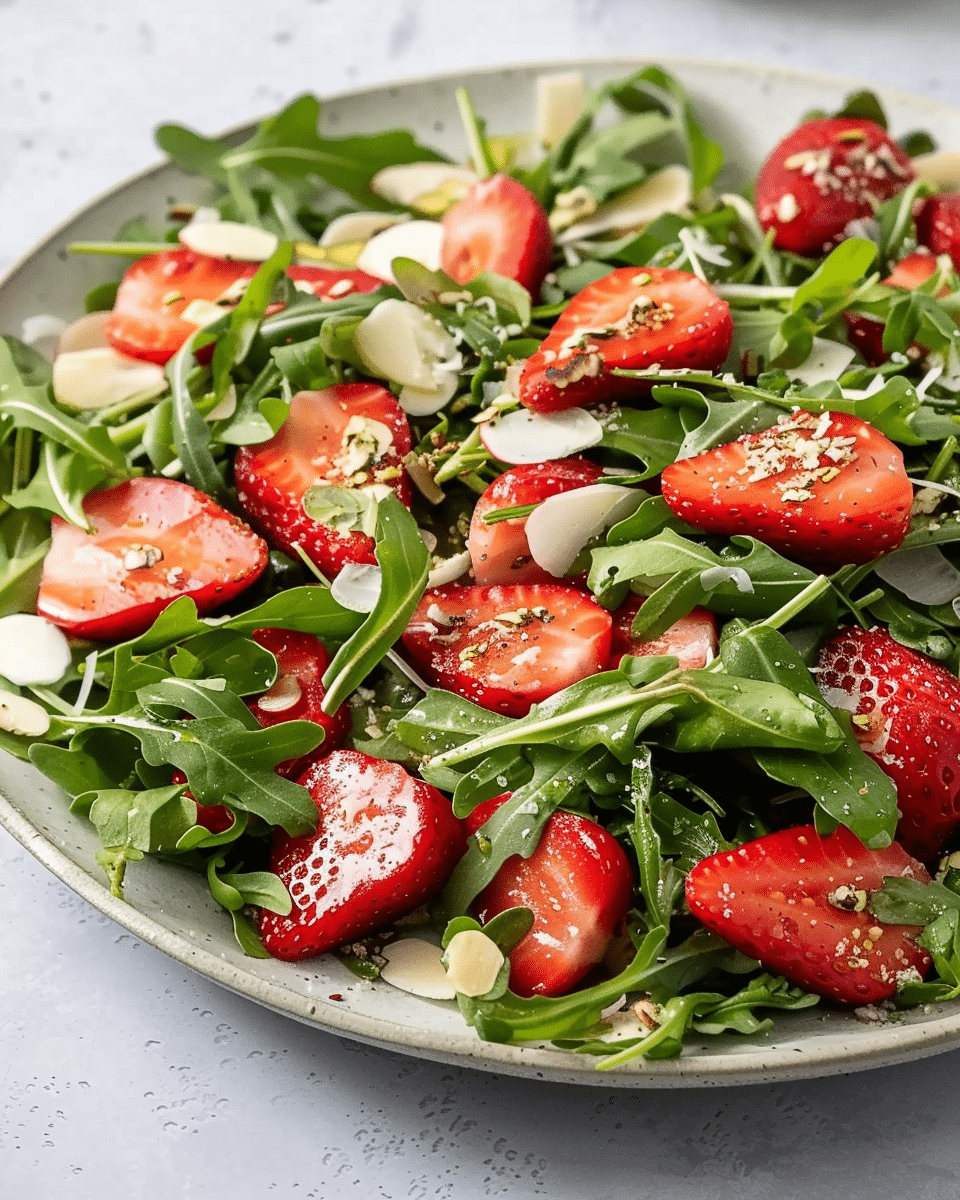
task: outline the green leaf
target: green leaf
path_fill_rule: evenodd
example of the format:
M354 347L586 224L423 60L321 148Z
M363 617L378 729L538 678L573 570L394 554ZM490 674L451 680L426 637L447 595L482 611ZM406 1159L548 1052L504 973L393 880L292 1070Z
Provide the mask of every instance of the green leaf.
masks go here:
M602 419L604 430L600 446L631 456L644 464L645 470L639 479L646 479L658 474L668 465L676 460L686 432L679 413L671 408L643 409L617 408Z
M101 466L58 446L55 442L45 441L42 445L37 471L27 486L5 497L10 506L23 509L29 508L56 515L88 532L94 532L83 508L83 501L87 494L105 482L107 477Z
M224 477L211 452L211 427L197 408L190 387L189 376L195 364L195 350L213 341L222 334L229 322L229 313L200 329L180 348L167 365L167 374L171 391L171 417L174 447L183 468L186 481L223 504L227 497Z
M759 767L778 782L808 791L831 827L841 823L851 829L868 848L880 848L892 842L898 817L896 788L880 767L864 754L854 735L848 714L833 713L843 733L843 744L829 753L763 749L753 751ZM721 642L721 660L730 674L771 681L819 701L821 697L811 674L793 646L778 631L767 627L753 627Z
M283 240L274 252L258 269L229 315L225 330L217 340L212 360L213 390L216 401L222 399L231 383L231 369L246 359L265 312L272 300L276 286L283 277L293 258L293 244Z
M21 510L13 509L0 517L0 617L15 612L34 612L44 558L50 545L50 522L40 513L32 509Z
M324 712L333 712L385 656L406 626L421 597L429 574L430 558L414 518L393 494L383 498L378 506L375 542L375 554L382 573L381 589L376 604L357 631L339 648L322 679L327 692L323 705Z
M492 880L506 860L515 855L527 858L535 851L544 827L551 814L577 791L597 761L597 751L578 753L549 747L538 747L533 757L533 774L531 779L514 790L510 798L501 805L469 841L467 851L452 873L444 893L444 908L450 914L465 914L470 903Z

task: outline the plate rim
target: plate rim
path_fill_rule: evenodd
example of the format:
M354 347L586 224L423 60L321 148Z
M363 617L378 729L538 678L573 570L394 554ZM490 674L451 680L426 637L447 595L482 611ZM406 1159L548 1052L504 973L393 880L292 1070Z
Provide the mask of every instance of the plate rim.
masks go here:
M703 1058L693 1053L670 1060L638 1060L612 1072L596 1071L593 1058L535 1046L511 1046L481 1041L467 1024L449 1046L440 1045L427 1024L415 1030L304 995L249 973L182 934L169 929L128 901L113 896L106 883L68 856L0 790L0 825L47 870L98 911L173 960L254 1003L322 1031L435 1062L555 1082L633 1089L727 1086L793 1081L890 1066L931 1056L960 1046L960 1008L923 1023L904 1023L856 1031L855 1044L838 1055L835 1048L763 1046L743 1040L743 1051ZM709 71L818 84L831 91L869 87L889 102L960 118L960 105L839 74L780 65L673 55L651 57L611 55L493 64L391 80L322 95L320 100L333 103L425 86L462 83L481 77L591 68L609 70L654 65L670 70ZM174 166L162 158L102 189L49 229L0 273L0 293L15 283L17 275L75 224L124 191ZM241 137L263 117L233 125L215 138ZM395 1035L402 1027L403 1041Z

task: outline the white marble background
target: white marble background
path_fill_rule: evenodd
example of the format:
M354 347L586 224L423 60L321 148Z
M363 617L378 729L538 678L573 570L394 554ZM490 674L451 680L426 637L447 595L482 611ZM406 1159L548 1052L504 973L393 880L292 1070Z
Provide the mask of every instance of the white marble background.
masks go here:
M297 1026L183 970L100 916L41 869L5 832L0 835L0 1197L43 1198L292 1197L471 1200L487 1196L680 1200L802 1200L830 1196L951 1200L960 1193L954 1077L960 1053L847 1078L722 1091L625 1094L506 1079L370 1050ZM156 157L150 131L159 121L176 120L212 132L261 114L306 88L323 94L423 74L498 63L610 55L710 57L830 71L960 104L960 36L956 0L807 0L674 0L660 7L635 0L199 0L179 5L157 0L0 0L0 268L75 207Z

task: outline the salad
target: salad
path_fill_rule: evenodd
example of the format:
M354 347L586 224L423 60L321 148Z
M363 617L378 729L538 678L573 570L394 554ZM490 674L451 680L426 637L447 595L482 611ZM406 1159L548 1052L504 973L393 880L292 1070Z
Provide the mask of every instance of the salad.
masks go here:
M0 457L3 465L0 747L37 765L96 827L111 888L119 896L145 854L205 877L245 953L299 962L333 952L365 978L455 1004L483 1040L554 1045L595 1056L599 1069L681 1053L687 1035L764 1032L778 1010L844 1005L879 1023L912 1006L960 996L960 465L958 461L960 200L925 134L891 134L874 96L853 95L841 113L784 114L784 135L747 193L722 190L723 150L706 136L679 82L654 66L587 92L576 76L544 77L535 137L493 137L463 92L464 163L451 163L404 131L333 139L318 135L319 102L299 97L239 145L165 125L157 140L178 165L211 181L209 205L172 205L163 230L133 216L114 241L73 246L106 259L84 315L62 329L41 315L0 342Z

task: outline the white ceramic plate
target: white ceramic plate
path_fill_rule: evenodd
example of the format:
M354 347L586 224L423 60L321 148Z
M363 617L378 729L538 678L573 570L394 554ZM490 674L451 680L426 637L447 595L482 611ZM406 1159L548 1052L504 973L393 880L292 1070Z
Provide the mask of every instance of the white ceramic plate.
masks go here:
M596 1072L594 1059L541 1048L515 1048L480 1042L453 1005L420 1000L387 986L360 983L332 958L299 965L245 958L234 942L229 920L211 899L202 880L150 860L130 866L124 902L111 897L95 859L98 842L89 824L69 813L64 797L30 767L4 756L0 766L0 822L50 870L93 905L140 938L211 979L274 1010L342 1036L432 1059L517 1075L613 1087L674 1087L767 1082L839 1073L904 1061L960 1046L960 1004L932 1007L881 1027L859 1023L853 1016L823 1009L778 1016L774 1031L766 1036L694 1039L680 1060L635 1063L613 1072ZM453 95L456 84L466 85L494 133L520 132L532 126L534 80L541 71L580 67L591 83L617 77L644 64L630 59L492 70L454 79L446 77L349 94L326 102L323 123L329 133L370 132L403 125L457 159L465 152ZM26 316L45 312L69 318L81 312L84 293L108 274L104 262L64 252L70 241L112 237L122 221L140 213L161 221L171 200L201 200L203 186L169 166L160 166L117 187L66 222L0 280L0 331L17 335ZM751 178L767 150L811 107L835 108L857 85L854 81L729 64L664 61L691 91L707 131L727 148L730 163L722 182L736 185ZM943 148L960 148L960 110L878 88L895 135L921 127L930 130Z

